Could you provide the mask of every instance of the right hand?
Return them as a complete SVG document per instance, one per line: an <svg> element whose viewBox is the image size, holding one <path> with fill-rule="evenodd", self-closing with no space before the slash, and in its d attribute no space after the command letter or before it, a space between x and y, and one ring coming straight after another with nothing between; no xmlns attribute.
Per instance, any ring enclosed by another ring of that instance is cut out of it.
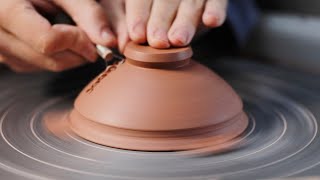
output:
<svg viewBox="0 0 320 180"><path fill-rule="evenodd" d="M20 72L25 72L41 70L61 71L75 67L87 62L94 62L97 56L94 44L98 44L110 47L116 45L116 39L109 27L105 12L97 2L92 0L54 0L50 1L40 0L1 0L0 5L0 61L8 66L15 71ZM62 9L76 22L77 26L62 24L51 25L47 19L42 16L39 12L50 13L53 15Z"/></svg>

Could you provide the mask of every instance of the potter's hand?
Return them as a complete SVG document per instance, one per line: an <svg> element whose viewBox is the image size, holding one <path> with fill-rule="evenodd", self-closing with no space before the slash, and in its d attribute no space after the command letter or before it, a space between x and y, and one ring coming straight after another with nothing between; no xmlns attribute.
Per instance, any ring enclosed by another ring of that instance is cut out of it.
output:
<svg viewBox="0 0 320 180"><path fill-rule="evenodd" d="M99 0L100 3L107 15L109 20L110 20L110 25L117 38L118 43L117 41L118 48L122 53L126 44L129 40L129 37L127 29L126 17L125 0ZM135 2L137 1L135 0L130 0Z"/></svg>
<svg viewBox="0 0 320 180"><path fill-rule="evenodd" d="M227 0L126 0L125 9L126 7L126 14L129 36L135 42L140 43L144 43L147 41L152 46L158 48L167 48L170 46L184 46L190 43L196 31L199 24L202 23L206 26L212 28L220 26L224 22L226 15Z"/></svg>
<svg viewBox="0 0 320 180"><path fill-rule="evenodd" d="M0 60L14 70L21 72L44 69L54 71L60 71L74 67L84 63L88 60L95 61L97 55L93 43L107 46L111 46L115 44L115 37L110 31L104 11L94 0L54 0L50 1L38 0L1 0L0 5ZM73 19L77 26L59 24L51 25L48 20L43 17L39 12L46 13L55 13L60 8L67 12Z"/></svg>

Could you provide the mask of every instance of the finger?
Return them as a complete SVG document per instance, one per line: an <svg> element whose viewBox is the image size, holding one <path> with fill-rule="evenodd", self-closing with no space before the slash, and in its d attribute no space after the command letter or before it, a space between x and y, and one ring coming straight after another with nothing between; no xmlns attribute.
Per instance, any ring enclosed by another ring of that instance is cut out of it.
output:
<svg viewBox="0 0 320 180"><path fill-rule="evenodd" d="M195 33L201 17L205 0L183 0L180 4L177 15L169 31L168 35L171 45L176 46L184 46L188 45L191 41Z"/></svg>
<svg viewBox="0 0 320 180"><path fill-rule="evenodd" d="M147 23L150 13L152 2L152 0L137 0L133 1L131 0L127 0L125 6L126 4L126 16L128 29L129 35L131 40L137 43L145 43L147 39L146 36L146 31Z"/></svg>
<svg viewBox="0 0 320 180"><path fill-rule="evenodd" d="M207 26L210 27L218 27L222 25L226 18L226 16L227 0L208 0L206 3L204 12L202 18L203 23Z"/></svg>
<svg viewBox="0 0 320 180"><path fill-rule="evenodd" d="M65 52L60 52L51 56L54 60L55 59L57 65L56 66L54 70L52 71L59 72L70 69L76 67L77 67L86 63L85 59L82 57L70 51L63 51Z"/></svg>
<svg viewBox="0 0 320 180"><path fill-rule="evenodd" d="M151 15L150 16L147 27L147 37L149 45L156 48L166 48L170 47L169 39L168 38L167 34L176 14L177 10L179 6L180 0L173 0L169 1L159 0L154 0L152 7Z"/></svg>
<svg viewBox="0 0 320 180"><path fill-rule="evenodd" d="M100 2L102 6L105 10L107 14L107 16L113 21L110 21L111 26L118 38L118 47L120 52L123 52L125 46L129 40L129 37L127 29L126 17L125 12L124 1L119 0L115 1L105 0L103 0Z"/></svg>
<svg viewBox="0 0 320 180"><path fill-rule="evenodd" d="M7 30L26 43L31 45L31 47L41 53L49 54L53 52L48 51L54 47L63 47L58 50L71 49L75 51L93 61L95 60L95 52L94 47L84 33L74 27L62 25L52 28L51 24L44 18L37 13L32 5L26 1L21 1L21 4L18 4L12 8L9 3L9 5L5 6L13 11L9 14L10 18L8 18L10 22L2 20L4 26ZM51 39L47 40L47 37L55 37ZM20 0L12 0L15 2L20 2ZM82 50L86 48L86 51ZM13 16L13 12L15 15ZM62 37L66 39L62 39Z"/></svg>
<svg viewBox="0 0 320 180"><path fill-rule="evenodd" d="M26 63L21 60L11 56L8 56L0 55L0 59L3 59L1 61L5 64L12 70L19 73L23 73L38 72L40 71L40 68L37 67Z"/></svg>
<svg viewBox="0 0 320 180"><path fill-rule="evenodd" d="M29 64L34 65L43 69L51 70L55 69L57 64L56 64L55 60L44 55L36 51L32 48L12 35L0 28L0 52L4 52L9 55L13 56L24 61Z"/></svg>
<svg viewBox="0 0 320 180"><path fill-rule="evenodd" d="M107 17L104 11L100 5L96 1L92 0L54 0L57 4L67 12L81 29L83 29L94 43L110 47L116 45L116 40L115 36L111 30L109 26Z"/></svg>
<svg viewBox="0 0 320 180"><path fill-rule="evenodd" d="M2 27L6 29L9 32L33 47L33 48L37 49L39 39L43 36L50 30L51 26L49 22L44 18L38 14L32 5L29 1L17 0L13 0L11 1L7 1L7 3L0 7L0 20Z"/></svg>
<svg viewBox="0 0 320 180"><path fill-rule="evenodd" d="M5 52L5 54L14 57L23 61L28 64L38 67L42 69L49 70L55 72L57 72L71 68L85 63L84 58L70 51L66 51L57 53L49 57L36 51L29 46L23 42L17 39L12 35L5 31L0 28L0 52Z"/></svg>
<svg viewBox="0 0 320 180"><path fill-rule="evenodd" d="M93 62L97 59L97 54L95 48L95 47L90 41L86 34L80 29L74 26L68 25L59 24L52 26L51 30L47 33L47 35L42 37L41 42L40 40L39 45L42 49L41 52L48 55L52 54L69 49Z"/></svg>
<svg viewBox="0 0 320 180"><path fill-rule="evenodd" d="M115 31L117 34L119 40L118 41L118 47L120 52L123 53L126 45L129 41L129 35L127 29L126 21L122 21L118 23L114 26Z"/></svg>

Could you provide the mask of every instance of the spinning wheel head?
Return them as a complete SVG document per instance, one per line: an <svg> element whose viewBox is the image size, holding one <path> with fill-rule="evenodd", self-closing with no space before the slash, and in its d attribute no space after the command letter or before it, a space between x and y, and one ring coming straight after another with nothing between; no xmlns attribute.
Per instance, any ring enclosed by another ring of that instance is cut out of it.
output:
<svg viewBox="0 0 320 180"><path fill-rule="evenodd" d="M75 102L74 109L69 117L71 128L80 136L91 141L108 146L126 149L153 151L190 150L206 148L212 146L220 146L224 143L229 143L246 129L249 120L242 109L242 101L227 83L209 69L190 59L192 55L192 51L190 47L159 50L146 46L129 43L124 51L127 58L124 62L109 67L90 83L80 94Z"/></svg>

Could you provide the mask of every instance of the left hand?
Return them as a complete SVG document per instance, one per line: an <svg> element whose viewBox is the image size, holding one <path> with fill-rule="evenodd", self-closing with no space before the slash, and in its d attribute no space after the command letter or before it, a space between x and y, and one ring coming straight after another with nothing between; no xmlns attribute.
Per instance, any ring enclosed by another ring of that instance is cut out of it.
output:
<svg viewBox="0 0 320 180"><path fill-rule="evenodd" d="M4 63L13 70L17 72L29 72L37 70L62 71L81 65L88 62L95 62L97 55L94 44L98 44L110 47L116 44L116 39L110 29L106 15L101 6L94 0L24 0L0 0L0 63ZM52 25L47 18L56 16L61 9L75 21L76 25L60 24L56 24Z"/></svg>

